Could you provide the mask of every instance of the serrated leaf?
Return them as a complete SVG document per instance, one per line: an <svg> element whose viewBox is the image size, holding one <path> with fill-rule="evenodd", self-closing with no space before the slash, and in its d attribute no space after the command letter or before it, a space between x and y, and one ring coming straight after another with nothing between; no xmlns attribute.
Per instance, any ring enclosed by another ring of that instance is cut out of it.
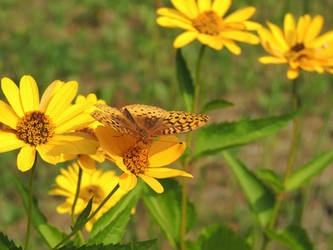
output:
<svg viewBox="0 0 333 250"><path fill-rule="evenodd" d="M61 232L60 230L53 226L47 223L47 219L39 209L38 205L37 200L33 199L32 210L32 223L35 229L46 243L51 248L55 246L65 237L66 237L66 234ZM25 210L27 211L28 205L28 193L18 178L13 174L12 173L11 177L17 188L21 198L22 199Z"/></svg>
<svg viewBox="0 0 333 250"><path fill-rule="evenodd" d="M162 184L164 186L165 190L163 194L157 194L150 189L146 189L143 198L144 204L153 220L158 224L168 240L175 249L180 240L181 220L181 211L182 189L176 180L170 179L165 180L159 180ZM188 200L187 203L187 224L186 228L187 232L192 227L196 220L196 216L194 204Z"/></svg>
<svg viewBox="0 0 333 250"><path fill-rule="evenodd" d="M294 250L313 250L313 246L305 230L299 226L297 225L290 225L287 227L280 232L276 232L271 230L265 230L266 235L270 238L279 242L288 247L289 247Z"/></svg>
<svg viewBox="0 0 333 250"><path fill-rule="evenodd" d="M251 209L258 218L260 223L263 228L267 226L271 218L275 201L275 197L271 190L267 188L263 182L262 182L249 170L246 167L243 163L236 159L227 151L223 151L222 154L224 158L227 162L236 178L241 187L244 194Z"/></svg>
<svg viewBox="0 0 333 250"><path fill-rule="evenodd" d="M126 227L130 219L132 209L136 204L141 194L142 184L140 181L135 188L127 194L113 207L107 212L98 220L94 224L92 230L90 234L90 238L88 242L89 245L94 244L101 244L99 243L108 244L115 244L120 242L123 235L125 233Z"/></svg>
<svg viewBox="0 0 333 250"><path fill-rule="evenodd" d="M65 246L59 249L60 250L148 250L156 244L156 240L150 240L146 241L138 242L133 242L126 244L114 244L104 245L102 244L86 245L79 247L69 246Z"/></svg>
<svg viewBox="0 0 333 250"><path fill-rule="evenodd" d="M180 92L184 101L185 106L187 111L189 112L191 111L193 106L194 90L193 82L191 76L190 72L182 55L181 50L182 49L178 49L176 55L176 71Z"/></svg>
<svg viewBox="0 0 333 250"><path fill-rule="evenodd" d="M295 117L296 113L292 113L290 114L260 119L246 120L236 121L238 122L212 124L204 127L199 130L196 137L195 157L206 155L213 154L227 148L243 145L277 133L282 128L285 126Z"/></svg>
<svg viewBox="0 0 333 250"><path fill-rule="evenodd" d="M1 232L0 233L0 249L3 250L22 250L22 248L21 247L17 247L13 241L9 240L7 236Z"/></svg>
<svg viewBox="0 0 333 250"><path fill-rule="evenodd" d="M75 224L72 229L73 231L77 231L81 229L85 224L87 219L90 214L92 207L92 205L94 197L92 197L89 201L87 205L84 209L80 214L77 219Z"/></svg>
<svg viewBox="0 0 333 250"><path fill-rule="evenodd" d="M287 180L285 184L285 188L287 191L291 191L297 189L301 187L308 182L313 178L323 171L333 160L333 150L331 150L318 156L308 163L304 165L300 168L293 172Z"/></svg>
<svg viewBox="0 0 333 250"><path fill-rule="evenodd" d="M256 169L256 173L257 177L273 189L277 193L279 193L283 191L283 185L281 179L276 173L271 170L267 169Z"/></svg>
<svg viewBox="0 0 333 250"><path fill-rule="evenodd" d="M234 104L225 100L221 99L216 99L218 100L213 100L204 105L200 112L201 113L203 114L208 112L209 111L213 110L218 109L229 107L234 105Z"/></svg>
<svg viewBox="0 0 333 250"><path fill-rule="evenodd" d="M251 247L246 243L247 242L225 225L214 225L204 229L204 230L198 241L198 245L201 245L200 249L217 249L217 245L219 250L251 250Z"/></svg>

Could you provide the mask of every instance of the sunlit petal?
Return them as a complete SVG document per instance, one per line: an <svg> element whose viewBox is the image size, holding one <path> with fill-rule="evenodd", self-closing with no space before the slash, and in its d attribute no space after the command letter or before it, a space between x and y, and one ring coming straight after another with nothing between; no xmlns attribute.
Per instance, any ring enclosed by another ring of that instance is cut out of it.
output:
<svg viewBox="0 0 333 250"><path fill-rule="evenodd" d="M164 191L164 189L162 185L154 178L141 174L138 176L143 179L156 193L163 193Z"/></svg>
<svg viewBox="0 0 333 250"><path fill-rule="evenodd" d="M19 89L15 83L10 79L6 77L3 77L1 81L1 87L4 94L7 99L8 102L19 117L21 117L24 115L23 108L22 108L20 96Z"/></svg>
<svg viewBox="0 0 333 250"><path fill-rule="evenodd" d="M197 38L198 33L193 31L188 31L186 32L181 33L183 34L178 35L173 44L174 47L176 48L180 48L186 45L191 42Z"/></svg>
<svg viewBox="0 0 333 250"><path fill-rule="evenodd" d="M11 151L22 147L26 145L23 141L18 139L15 133L11 132L0 131L0 153Z"/></svg>
<svg viewBox="0 0 333 250"><path fill-rule="evenodd" d="M0 122L14 129L16 129L17 121L18 123L18 118L14 110L9 105L4 102L0 100Z"/></svg>
<svg viewBox="0 0 333 250"><path fill-rule="evenodd" d="M35 110L39 110L39 92L37 84L35 80L31 76L27 75L26 75L21 78L20 83L20 89L19 87L22 105L24 112L34 111Z"/></svg>
<svg viewBox="0 0 333 250"><path fill-rule="evenodd" d="M35 159L36 152L36 148L28 145L23 147L22 147L17 157L17 166L19 170L23 172L27 171L31 169L34 163Z"/></svg>
<svg viewBox="0 0 333 250"><path fill-rule="evenodd" d="M150 168L146 169L144 174L151 177L158 178L167 178L179 176L188 177L193 177L192 175L181 170L168 168Z"/></svg>

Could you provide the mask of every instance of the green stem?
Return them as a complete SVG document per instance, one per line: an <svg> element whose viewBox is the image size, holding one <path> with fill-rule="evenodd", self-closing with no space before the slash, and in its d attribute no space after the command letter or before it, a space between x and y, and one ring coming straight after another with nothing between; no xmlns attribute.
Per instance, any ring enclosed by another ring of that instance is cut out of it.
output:
<svg viewBox="0 0 333 250"><path fill-rule="evenodd" d="M297 144L299 132L299 120L296 116L293 120L293 135L292 142L289 154L287 166L286 171L284 177L283 184L285 185L290 175L295 161L295 157L297 148ZM283 191L277 195L276 201L273 210L271 219L269 224L267 229L274 230L278 215L281 205L285 193ZM292 84L292 100L294 112L298 109L300 100L299 101L298 90L298 81L299 80L295 79ZM263 248L261 249L266 249L266 247L269 241L269 239L265 240L264 239Z"/></svg>
<svg viewBox="0 0 333 250"><path fill-rule="evenodd" d="M187 193L188 183L186 178L183 179L182 191L182 195L181 216L181 229L180 246L182 250L185 250L185 242L186 228L187 206ZM200 49L196 66L195 76L194 83L194 97L193 101L192 112L197 112L197 111L199 105L200 87L200 72L202 60L206 46L202 45ZM192 133L187 134L186 142L188 146L188 147L192 148L193 141L193 137ZM185 160L183 164L183 169L185 172L189 170L188 169L190 161L190 156L188 156Z"/></svg>
<svg viewBox="0 0 333 250"><path fill-rule="evenodd" d="M83 168L79 167L78 178L76 190L75 196L71 211L71 215L73 224L74 226L76 222L75 212L75 209L79 195L80 191L82 176L82 169ZM81 231L80 230L76 232L79 238L81 243L84 243L84 239Z"/></svg>
<svg viewBox="0 0 333 250"><path fill-rule="evenodd" d="M36 157L32 168L30 174L28 186L28 212L27 210L28 219L27 223L25 239L24 250L27 250L29 246L30 237L31 227L32 211L33 193L33 179L36 172L37 164L38 157Z"/></svg>
<svg viewBox="0 0 333 250"><path fill-rule="evenodd" d="M78 229L79 230L81 230L83 226L93 218L100 210L104 205L112 196L118 189L119 188L119 184L118 183L115 187L102 202L98 207L85 221L86 222L82 224L82 227ZM59 242L54 248L51 248L54 250L61 246L62 244L68 240L74 235L75 235L77 231L78 230L74 231L73 231Z"/></svg>

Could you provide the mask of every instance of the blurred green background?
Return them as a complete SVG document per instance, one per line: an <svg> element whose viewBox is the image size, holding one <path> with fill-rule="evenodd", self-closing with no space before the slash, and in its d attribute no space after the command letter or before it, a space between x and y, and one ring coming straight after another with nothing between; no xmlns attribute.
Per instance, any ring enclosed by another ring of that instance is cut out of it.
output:
<svg viewBox="0 0 333 250"><path fill-rule="evenodd" d="M81 94L95 93L109 104L118 107L128 104L141 103L160 106L166 109L185 109L178 90L175 72L175 50L172 46L173 40L180 31L157 27L155 10L160 6L172 6L168 0L113 1L109 0L56 0L0 0L0 67L1 77L7 76L18 82L22 75L30 73L37 81L41 91L54 80L78 80ZM266 53L261 47L241 44L243 51L240 56L232 55L228 50L216 51L207 48L202 67L202 88L201 105L212 99L222 98L234 103L235 107L211 112L213 122L231 121L243 118L256 118L284 113L290 111L291 82L286 78L286 66L261 65L257 59ZM210 157L199 162L191 171L195 177L191 182L190 195L197 206L198 218L196 229L188 235L190 239L196 237L203 227L216 223L225 223L250 240L253 236L255 221L248 208L244 197L230 170L220 157ZM297 166L302 165L315 155L332 147L333 129L331 109L333 102L333 76L328 74L303 73L300 87L304 111L301 115L301 135L297 157ZM331 217L333 212L333 165L310 184L310 192L306 190L307 206L303 218L304 225L318 250L333 249L333 221ZM231 10L250 5L256 6L257 12L252 19L263 23L268 20L282 26L284 13L291 12L298 17L304 13L321 14L325 19L324 31L333 30L333 0L249 0L233 2ZM23 242L26 218L18 195L8 176L9 169L27 180L26 174L18 173L15 163L16 151L0 155L0 230L5 232L16 241ZM233 150L252 169L265 167L283 173L287 160L292 128L291 124L276 136ZM53 177L60 172L58 167L42 165L34 185L41 209L47 216L50 223L68 231L70 223L70 216L56 214L55 208L61 201L47 195ZM129 240L163 239L162 235L149 220L145 211L140 204L125 239ZM196 41L182 49L189 67L193 71L200 45ZM281 226L291 221L290 215L296 207L292 205L298 194L286 198L279 222ZM45 245L35 236L32 249L44 249ZM159 249L170 249L168 243L164 240L159 240ZM270 249L285 249L280 245L272 244Z"/></svg>

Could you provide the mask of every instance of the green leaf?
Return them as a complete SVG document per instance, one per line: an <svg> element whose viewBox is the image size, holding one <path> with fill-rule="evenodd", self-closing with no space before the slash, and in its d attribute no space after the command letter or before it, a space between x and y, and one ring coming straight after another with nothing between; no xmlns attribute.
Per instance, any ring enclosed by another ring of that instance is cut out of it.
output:
<svg viewBox="0 0 333 250"><path fill-rule="evenodd" d="M271 190L266 187L264 183L263 183L250 171L246 167L243 163L236 159L227 151L223 151L222 154L224 158L227 162L241 187L249 205L251 209L257 216L262 227L266 227L268 224L271 218L275 201L275 197Z"/></svg>
<svg viewBox="0 0 333 250"><path fill-rule="evenodd" d="M51 248L57 245L66 235L56 228L51 225L47 223L47 219L39 209L38 205L37 200L34 199L32 206L32 223L35 229L40 235L47 244ZM15 184L18 190L24 205L25 210L27 211L28 205L28 193L18 178L13 173L11 176L13 181Z"/></svg>
<svg viewBox="0 0 333 250"><path fill-rule="evenodd" d="M115 244L120 242L124 233L125 233L126 227L130 219L132 209L136 204L140 196L142 188L142 184L140 181L134 189L127 194L113 207L107 212L98 220L94 224L92 230L90 234L89 245L94 244L101 244L99 243L108 244Z"/></svg>
<svg viewBox="0 0 333 250"><path fill-rule="evenodd" d="M201 247L198 249L216 249L217 245L219 250L251 250L251 247L246 243L247 242L225 225L214 225L204 229L203 232L199 238L198 242L197 244Z"/></svg>
<svg viewBox="0 0 333 250"><path fill-rule="evenodd" d="M225 123L212 124L204 127L199 130L196 137L195 157L204 155L213 154L227 148L243 145L274 134L286 125L289 121L293 119L296 113L292 113L287 115L277 116L268 118L249 120L242 120L237 122Z"/></svg>
<svg viewBox="0 0 333 250"><path fill-rule="evenodd" d="M0 233L0 249L3 250L22 250L22 248L21 247L17 247L14 242L9 240L8 237L1 232Z"/></svg>
<svg viewBox="0 0 333 250"><path fill-rule="evenodd" d="M221 99L216 99L218 100L213 100L204 105L200 112L201 113L207 113L207 112L212 110L224 108L229 107L234 105L234 104L225 100Z"/></svg>
<svg viewBox="0 0 333 250"><path fill-rule="evenodd" d="M191 76L190 72L182 55L181 50L182 49L178 49L176 55L176 73L180 91L183 98L186 109L189 113L191 111L193 106L194 90L193 82Z"/></svg>
<svg viewBox="0 0 333 250"><path fill-rule="evenodd" d="M256 173L257 177L273 189L274 189L275 192L278 193L282 192L284 188L283 187L282 181L280 177L274 172L272 170L266 169L256 169Z"/></svg>
<svg viewBox="0 0 333 250"><path fill-rule="evenodd" d="M278 233L271 230L265 230L265 232L269 238L273 239L294 250L313 250L313 246L305 230L299 226L297 225L290 225Z"/></svg>
<svg viewBox="0 0 333 250"><path fill-rule="evenodd" d="M59 249L60 250L148 250L156 244L156 240L150 240L146 241L138 242L133 242L126 244L116 244L104 245L102 244L86 245L79 247L69 246L65 246Z"/></svg>
<svg viewBox="0 0 333 250"><path fill-rule="evenodd" d="M285 184L285 188L288 192L289 191L297 189L301 187L306 183L310 181L311 179L317 175L326 167L332 162L333 158L333 150L331 150L327 152L320 155L316 157L311 161L300 168L293 172L287 180Z"/></svg>
<svg viewBox="0 0 333 250"><path fill-rule="evenodd" d="M170 179L165 180L159 180L165 189L164 194L158 194L151 190L147 188L143 198L144 203L150 215L154 221L158 224L168 240L175 249L180 240L181 220L181 210L182 192L182 188L176 180ZM196 220L196 216L195 209L193 203L188 200L187 203L187 223L186 228L187 232L190 228L192 228Z"/></svg>
<svg viewBox="0 0 333 250"><path fill-rule="evenodd" d="M92 207L92 205L94 197L92 197L89 201L87 205L78 217L76 222L72 229L73 231L74 232L75 232L81 229L85 224L87 219L90 214Z"/></svg>

